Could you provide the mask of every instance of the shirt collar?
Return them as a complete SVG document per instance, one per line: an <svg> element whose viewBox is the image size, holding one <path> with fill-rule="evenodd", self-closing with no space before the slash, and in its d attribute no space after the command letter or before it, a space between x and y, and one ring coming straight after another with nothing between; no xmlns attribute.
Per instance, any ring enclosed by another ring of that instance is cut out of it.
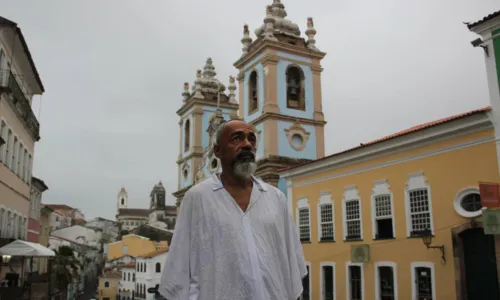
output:
<svg viewBox="0 0 500 300"><path fill-rule="evenodd" d="M223 188L223 185L219 177L220 173L215 173L212 175L213 181L213 191L215 191L219 190ZM266 192L268 190L267 189L263 184L263 182L259 179L252 175L252 180L255 185L256 186L257 186L260 191Z"/></svg>

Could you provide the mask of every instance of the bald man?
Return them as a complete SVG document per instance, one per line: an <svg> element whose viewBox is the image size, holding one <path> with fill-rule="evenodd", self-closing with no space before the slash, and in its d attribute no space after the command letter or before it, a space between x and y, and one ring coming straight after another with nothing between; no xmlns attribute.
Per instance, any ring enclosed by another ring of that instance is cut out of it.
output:
<svg viewBox="0 0 500 300"><path fill-rule="evenodd" d="M215 134L214 153L220 160L223 172L215 174L190 189L185 195L181 205L175 231L162 274L159 292L169 300L297 300L303 291L302 279L307 273L302 248L297 231L283 193L253 176L257 166L255 158L256 148L256 135L253 126L239 120L232 120L219 126Z"/></svg>

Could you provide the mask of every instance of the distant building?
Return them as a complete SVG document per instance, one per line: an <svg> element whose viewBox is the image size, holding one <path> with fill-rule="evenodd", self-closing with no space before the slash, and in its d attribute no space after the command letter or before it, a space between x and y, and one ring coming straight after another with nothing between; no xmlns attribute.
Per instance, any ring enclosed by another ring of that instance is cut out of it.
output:
<svg viewBox="0 0 500 300"><path fill-rule="evenodd" d="M107 260L110 261L119 258L123 256L131 256L136 257L140 256L145 255L152 252L164 249L168 249L168 243L165 241L155 242L145 237L134 235L127 235L122 237L122 240L111 243L108 244L108 253Z"/></svg>
<svg viewBox="0 0 500 300"><path fill-rule="evenodd" d="M128 231L133 229L141 225L148 223L149 217L149 209L128 208L128 194L125 188L123 186L117 196L117 209L116 220L120 225L122 230Z"/></svg>
<svg viewBox="0 0 500 300"><path fill-rule="evenodd" d="M42 193L49 189L46 185L42 180L32 176L31 182L30 205L30 209L28 225L28 241L32 242L37 243L39 242L40 228L40 222L42 201Z"/></svg>
<svg viewBox="0 0 500 300"><path fill-rule="evenodd" d="M99 281L98 290L99 300L108 300L106 299L113 300L118 299L118 294L119 284L121 277L121 271L118 270L114 271L108 271L99 277Z"/></svg>
<svg viewBox="0 0 500 300"><path fill-rule="evenodd" d="M42 204L40 211L40 224L39 239L38 243L45 247L49 247L49 239L51 230L50 217L53 212L50 208L47 207ZM37 268L40 274L46 273L48 270L48 258L37 258Z"/></svg>
<svg viewBox="0 0 500 300"><path fill-rule="evenodd" d="M33 95L40 95L44 92L44 88L25 38L20 28L16 23L0 16L0 135L2 142L0 142L0 247L16 239L27 240L28 222L30 211L30 199L32 171L35 143L40 140L40 125L32 109Z"/></svg>
<svg viewBox="0 0 500 300"><path fill-rule="evenodd" d="M128 208L128 194L125 188L122 188L117 195L117 211L116 218L118 223L120 224L121 230L130 231L142 225L146 225L146 224L163 229L174 229L177 213L177 208L174 206L170 206L166 205L166 192L163 184L160 182L154 186L150 194L150 202L149 209L132 208Z"/></svg>
<svg viewBox="0 0 500 300"><path fill-rule="evenodd" d="M155 300L155 295L147 292L149 288L154 288L160 283L161 273L168 254L167 249L163 249L145 255L137 258L135 268L136 279L134 293L135 291L135 299L139 298L147 300Z"/></svg>
<svg viewBox="0 0 500 300"><path fill-rule="evenodd" d="M136 263L134 262L126 265L120 268L122 275L122 277L119 283L119 295L121 299L138 299L135 295L136 277Z"/></svg>
<svg viewBox="0 0 500 300"><path fill-rule="evenodd" d="M107 242L106 243L115 241L117 238L119 234L119 228L117 222L103 218L99 217L97 217L85 223L84 227L101 230L102 234L102 239Z"/></svg>

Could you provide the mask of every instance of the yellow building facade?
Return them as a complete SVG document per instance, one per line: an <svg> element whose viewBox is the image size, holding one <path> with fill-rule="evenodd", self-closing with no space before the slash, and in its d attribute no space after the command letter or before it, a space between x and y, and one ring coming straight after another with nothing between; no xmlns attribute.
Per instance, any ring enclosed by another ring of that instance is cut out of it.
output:
<svg viewBox="0 0 500 300"><path fill-rule="evenodd" d="M121 277L121 271L108 271L99 277L99 288L98 286L99 300L113 300L117 299L119 284Z"/></svg>
<svg viewBox="0 0 500 300"><path fill-rule="evenodd" d="M309 272L304 281L304 299L461 299L469 287L497 293L499 272L496 262L500 255L500 238L483 234L481 215L483 210L480 203L479 182L500 182L495 137L490 107L415 127L388 137L308 163L282 171L281 176L287 179L289 206L296 219ZM428 229L432 234L432 245L439 248L427 248L422 237L428 235Z"/></svg>
<svg viewBox="0 0 500 300"><path fill-rule="evenodd" d="M155 251L159 249L168 249L168 244L166 241L162 241L158 242L152 241L148 238L136 235L127 235L122 237L122 240L111 243L108 244L108 250L107 259L108 261L127 255L135 257L142 256Z"/></svg>

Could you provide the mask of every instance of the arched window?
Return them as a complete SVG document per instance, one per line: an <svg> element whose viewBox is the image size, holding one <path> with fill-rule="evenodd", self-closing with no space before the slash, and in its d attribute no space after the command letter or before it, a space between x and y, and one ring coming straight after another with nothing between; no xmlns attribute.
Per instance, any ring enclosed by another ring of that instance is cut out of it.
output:
<svg viewBox="0 0 500 300"><path fill-rule="evenodd" d="M130 281L130 273L128 273L128 277L127 281Z"/></svg>
<svg viewBox="0 0 500 300"><path fill-rule="evenodd" d="M248 96L249 106L248 113L250 114L257 110L258 108L258 79L257 72L253 71L250 75L248 83L248 89L249 93Z"/></svg>
<svg viewBox="0 0 500 300"><path fill-rule="evenodd" d="M155 266L156 272L156 273L160 273L161 271L161 266L159 262L157 262Z"/></svg>
<svg viewBox="0 0 500 300"><path fill-rule="evenodd" d="M145 262L144 264L144 272L148 271L147 270L147 266Z"/></svg>
<svg viewBox="0 0 500 300"><path fill-rule="evenodd" d="M287 94L287 107L292 109L305 110L305 104L304 81L304 75L302 69L297 66L293 65L289 66L286 72Z"/></svg>
<svg viewBox="0 0 500 300"><path fill-rule="evenodd" d="M121 198L121 205L124 205L124 198Z"/></svg>
<svg viewBox="0 0 500 300"><path fill-rule="evenodd" d="M184 151L186 152L189 150L190 146L190 120L186 120L184 127Z"/></svg>

